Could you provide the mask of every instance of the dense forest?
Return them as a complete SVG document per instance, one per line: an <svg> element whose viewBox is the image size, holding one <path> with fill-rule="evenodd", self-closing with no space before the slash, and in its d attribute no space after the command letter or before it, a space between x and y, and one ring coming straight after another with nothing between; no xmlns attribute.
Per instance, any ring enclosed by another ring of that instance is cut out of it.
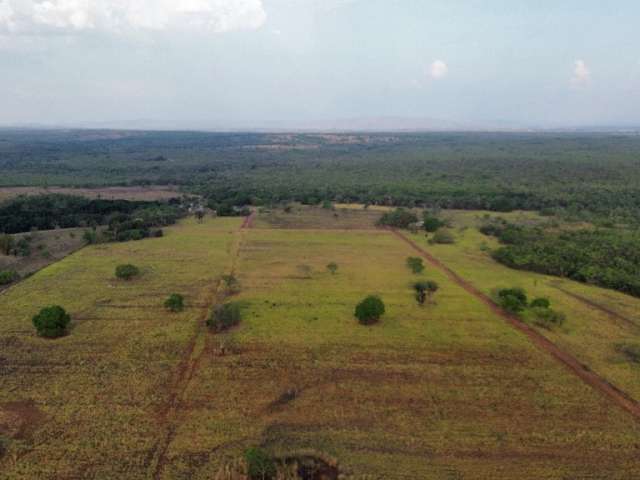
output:
<svg viewBox="0 0 640 480"><path fill-rule="evenodd" d="M493 257L499 262L510 267L558 276L617 290L640 298L640 232L617 229L583 229L558 231L552 228L519 226L502 220L488 222L480 228L483 233L497 237L503 245L493 252Z"/></svg>
<svg viewBox="0 0 640 480"><path fill-rule="evenodd" d="M108 225L107 234L119 241L144 238L151 235L151 228L169 225L175 222L182 212L182 207L175 201L172 205L152 202L117 200L89 199L77 196L56 194L33 196L23 196L0 203L0 233L10 234L40 230L48 230L56 228L93 227L100 225Z"/></svg>
<svg viewBox="0 0 640 480"><path fill-rule="evenodd" d="M557 133L477 133L303 134L159 132L0 130L0 185L46 185L77 186L165 184L181 185L184 190L205 195L211 204L225 207L297 201L313 205L324 200L378 204L509 211L515 209L534 210L607 224L639 222L640 215L640 135Z"/></svg>

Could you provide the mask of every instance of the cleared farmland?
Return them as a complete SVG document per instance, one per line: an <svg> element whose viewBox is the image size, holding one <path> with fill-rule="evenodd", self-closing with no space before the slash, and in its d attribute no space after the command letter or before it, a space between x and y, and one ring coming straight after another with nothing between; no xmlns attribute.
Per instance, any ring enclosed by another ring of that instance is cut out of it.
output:
<svg viewBox="0 0 640 480"><path fill-rule="evenodd" d="M337 459L342 473L386 479L634 478L640 465L638 453L639 424L510 327L488 307L433 267L416 276L405 267L405 259L416 252L388 231L372 229L374 218L368 213L319 210L312 213L266 212L256 218L255 229L238 231L242 220L208 219L203 225L189 221L169 229L163 239L87 248L42 271L0 297L0 383L0 426L12 425L7 453L0 460L0 469L9 479L38 478L212 478L250 446L260 446L276 456L310 454ZM214 336L202 328L203 319L215 298L219 275L233 270L240 281L243 323L227 333ZM458 245L429 248L474 282L497 268L496 278L511 279L480 250L481 239L470 228L458 233ZM69 336L51 343L35 337L29 319L40 306L61 301L74 314L74 327ZM353 306L367 294L380 293L388 309L379 325L360 327L353 317ZM418 279L436 280L440 286L433 305L417 306L410 283ZM131 261L144 269L141 279L125 284L113 279L114 265ZM183 314L168 314L160 305L173 291L186 294L189 307ZM331 261L339 266L334 276L325 267ZM474 268L467 266L476 257L483 261ZM223 356L221 345L234 345ZM566 281L569 289L582 287Z"/></svg>
<svg viewBox="0 0 640 480"><path fill-rule="evenodd" d="M147 478L153 449L161 429L157 416L168 400L172 378L197 325L204 317L218 276L230 265L230 254L239 220L217 221L200 225L190 222L168 229L165 238L136 242L89 247L47 268L0 296L0 432L8 442L0 462L1 478ZM36 338L30 318L41 306L60 302L73 314L72 330L67 337L54 341ZM185 293L188 307L182 314L167 314L162 307L163 300L172 292ZM142 277L130 282L117 281L114 276L115 265L133 262L142 269Z"/></svg>

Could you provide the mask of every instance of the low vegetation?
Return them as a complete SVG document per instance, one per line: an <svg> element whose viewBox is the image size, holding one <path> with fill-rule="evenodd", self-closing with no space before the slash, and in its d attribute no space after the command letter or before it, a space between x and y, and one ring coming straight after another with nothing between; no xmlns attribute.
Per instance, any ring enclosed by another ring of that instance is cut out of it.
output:
<svg viewBox="0 0 640 480"><path fill-rule="evenodd" d="M173 293L165 300L164 305L165 308L170 311L176 313L180 312L184 310L184 298L182 294Z"/></svg>
<svg viewBox="0 0 640 480"><path fill-rule="evenodd" d="M5 286L10 284L17 280L19 276L17 272L13 270L2 270L4 271L0 271L0 286Z"/></svg>
<svg viewBox="0 0 640 480"><path fill-rule="evenodd" d="M36 315L32 318L32 322L36 329L39 336L52 339L64 336L67 331L67 327L71 320L70 315L60 306L55 305L53 306L45 307Z"/></svg>
<svg viewBox="0 0 640 480"><path fill-rule="evenodd" d="M407 266L414 274L418 274L422 273L425 269L424 262L423 264L423 259L419 257L408 257L406 261Z"/></svg>
<svg viewBox="0 0 640 480"><path fill-rule="evenodd" d="M418 218L415 213L412 212L403 208L398 208L394 210L384 213L378 221L378 225L396 228L405 229L409 228L412 224L416 224L418 222Z"/></svg>
<svg viewBox="0 0 640 480"><path fill-rule="evenodd" d="M509 288L498 291L496 296L497 302L502 308L511 313L522 316L525 320L535 325L546 329L551 330L562 325L566 319L565 315L552 309L550 300L546 298L536 298L529 302L525 291L521 288Z"/></svg>
<svg viewBox="0 0 640 480"><path fill-rule="evenodd" d="M333 275L335 275L337 272L339 267L337 263L333 262L330 262L326 267L329 272Z"/></svg>
<svg viewBox="0 0 640 480"><path fill-rule="evenodd" d="M361 325L371 325L377 323L385 312L385 306L380 297L372 295L367 297L356 306L355 315Z"/></svg>
<svg viewBox="0 0 640 480"><path fill-rule="evenodd" d="M123 264L117 266L115 270L115 276L120 279L127 281L132 279L140 275L140 271L138 267L132 264Z"/></svg>
<svg viewBox="0 0 640 480"><path fill-rule="evenodd" d="M241 320L241 310L240 305L236 302L230 302L215 306L206 322L207 326L215 333L220 333L229 329L239 324Z"/></svg>
<svg viewBox="0 0 640 480"><path fill-rule="evenodd" d="M433 303L433 298L434 294L438 291L439 287L438 283L431 280L415 282L413 285L416 295L416 300L419 305L424 305L427 300L431 303Z"/></svg>
<svg viewBox="0 0 640 480"><path fill-rule="evenodd" d="M244 457L247 467L247 473L250 480L268 480L274 478L276 474L276 464L268 453L262 449L257 447L247 449L244 455Z"/></svg>

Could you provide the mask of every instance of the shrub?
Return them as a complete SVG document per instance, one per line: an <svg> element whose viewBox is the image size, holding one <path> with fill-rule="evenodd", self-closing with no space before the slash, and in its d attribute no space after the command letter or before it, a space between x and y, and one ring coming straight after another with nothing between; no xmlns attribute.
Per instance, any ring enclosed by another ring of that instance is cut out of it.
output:
<svg viewBox="0 0 640 480"><path fill-rule="evenodd" d="M418 220L417 216L413 213L409 211L402 208L398 208L390 212L386 212L378 221L378 225L389 226L397 228L408 228L411 224L415 224Z"/></svg>
<svg viewBox="0 0 640 480"><path fill-rule="evenodd" d="M34 325L39 335L46 338L55 338L63 336L70 321L70 316L61 306L50 306L44 308L36 315L32 319Z"/></svg>
<svg viewBox="0 0 640 480"><path fill-rule="evenodd" d="M328 264L326 268L332 275L334 275L336 274L338 270L338 266L337 263L333 262L332 262Z"/></svg>
<svg viewBox="0 0 640 480"><path fill-rule="evenodd" d="M247 449L244 455L247 466L248 477L252 480L263 480L273 478L276 474L276 467L275 463L268 453L260 448L255 447Z"/></svg>
<svg viewBox="0 0 640 480"><path fill-rule="evenodd" d="M531 317L531 322L540 327L550 330L563 324L565 320L565 315L552 309L545 307L534 307L529 310L527 316Z"/></svg>
<svg viewBox="0 0 640 480"><path fill-rule="evenodd" d="M226 330L238 324L241 319L241 313L239 305L236 303L224 303L226 304L219 305L215 307L206 323L214 332L218 333Z"/></svg>
<svg viewBox="0 0 640 480"><path fill-rule="evenodd" d="M406 261L407 266L414 274L418 274L424 271L425 268L423 262L422 258L418 257L409 257Z"/></svg>
<svg viewBox="0 0 640 480"><path fill-rule="evenodd" d="M532 308L550 308L550 301L546 298L537 298L533 300L532 300L530 304L531 309Z"/></svg>
<svg viewBox="0 0 640 480"><path fill-rule="evenodd" d="M129 264L123 264L125 265L120 265L116 267L115 274L117 278L125 280L129 280L139 275L140 273L139 269L135 265Z"/></svg>
<svg viewBox="0 0 640 480"><path fill-rule="evenodd" d="M427 232L431 232L431 233L435 232L446 225L444 221L440 220L439 218L428 213L425 213L423 217L424 223L424 228Z"/></svg>
<svg viewBox="0 0 640 480"><path fill-rule="evenodd" d="M432 244L455 244L455 239L453 235L449 230L440 227L429 241Z"/></svg>
<svg viewBox="0 0 640 480"><path fill-rule="evenodd" d="M14 240L12 236L8 234L0 234L0 253L2 253L6 255L10 255L12 250L14 246Z"/></svg>
<svg viewBox="0 0 640 480"><path fill-rule="evenodd" d="M439 289L439 285L434 281L428 280L426 281L417 282L412 286L416 292L416 299L420 305L424 304L427 298L431 299L433 295Z"/></svg>
<svg viewBox="0 0 640 480"><path fill-rule="evenodd" d="M370 325L376 323L385 312L385 307L383 301L377 296L368 296L356 306L355 315L361 324L366 325Z"/></svg>
<svg viewBox="0 0 640 480"><path fill-rule="evenodd" d="M237 292L239 289L239 283L237 279L234 275L230 274L228 275L222 275L221 279L223 283L225 288L230 292Z"/></svg>
<svg viewBox="0 0 640 480"><path fill-rule="evenodd" d="M98 241L98 236L96 231L94 230L85 230L83 234L83 240L88 244L96 244Z"/></svg>
<svg viewBox="0 0 640 480"><path fill-rule="evenodd" d="M527 306L527 296L523 289L519 288L513 288L509 289L503 289L498 292L498 304L506 310L512 313L519 313L525 310Z"/></svg>
<svg viewBox="0 0 640 480"><path fill-rule="evenodd" d="M184 307L184 298L182 295L174 293L169 296L164 303L165 308L170 311L175 313L183 311Z"/></svg>
<svg viewBox="0 0 640 480"><path fill-rule="evenodd" d="M619 344L615 346L617 352L624 354L630 361L636 363L640 363L640 344Z"/></svg>
<svg viewBox="0 0 640 480"><path fill-rule="evenodd" d="M0 271L0 285L7 285L17 280L18 276L17 272L12 270L7 270L9 271Z"/></svg>

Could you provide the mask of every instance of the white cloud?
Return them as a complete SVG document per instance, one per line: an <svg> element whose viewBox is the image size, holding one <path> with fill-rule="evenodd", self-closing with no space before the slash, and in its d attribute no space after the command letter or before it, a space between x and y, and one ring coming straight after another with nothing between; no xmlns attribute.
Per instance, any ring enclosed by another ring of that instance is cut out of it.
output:
<svg viewBox="0 0 640 480"><path fill-rule="evenodd" d="M575 87L584 87L590 84L591 78L591 73L584 60L576 60L574 63L574 68L573 75L571 79L571 85Z"/></svg>
<svg viewBox="0 0 640 480"><path fill-rule="evenodd" d="M429 76L434 79L440 79L446 76L449 70L448 65L444 61L440 60L435 60L429 67L428 72Z"/></svg>
<svg viewBox="0 0 640 480"><path fill-rule="evenodd" d="M74 33L89 31L123 32L129 30L200 30L218 33L248 29L257 29L265 23L266 15L262 0L0 0L0 29L13 34Z"/></svg>

